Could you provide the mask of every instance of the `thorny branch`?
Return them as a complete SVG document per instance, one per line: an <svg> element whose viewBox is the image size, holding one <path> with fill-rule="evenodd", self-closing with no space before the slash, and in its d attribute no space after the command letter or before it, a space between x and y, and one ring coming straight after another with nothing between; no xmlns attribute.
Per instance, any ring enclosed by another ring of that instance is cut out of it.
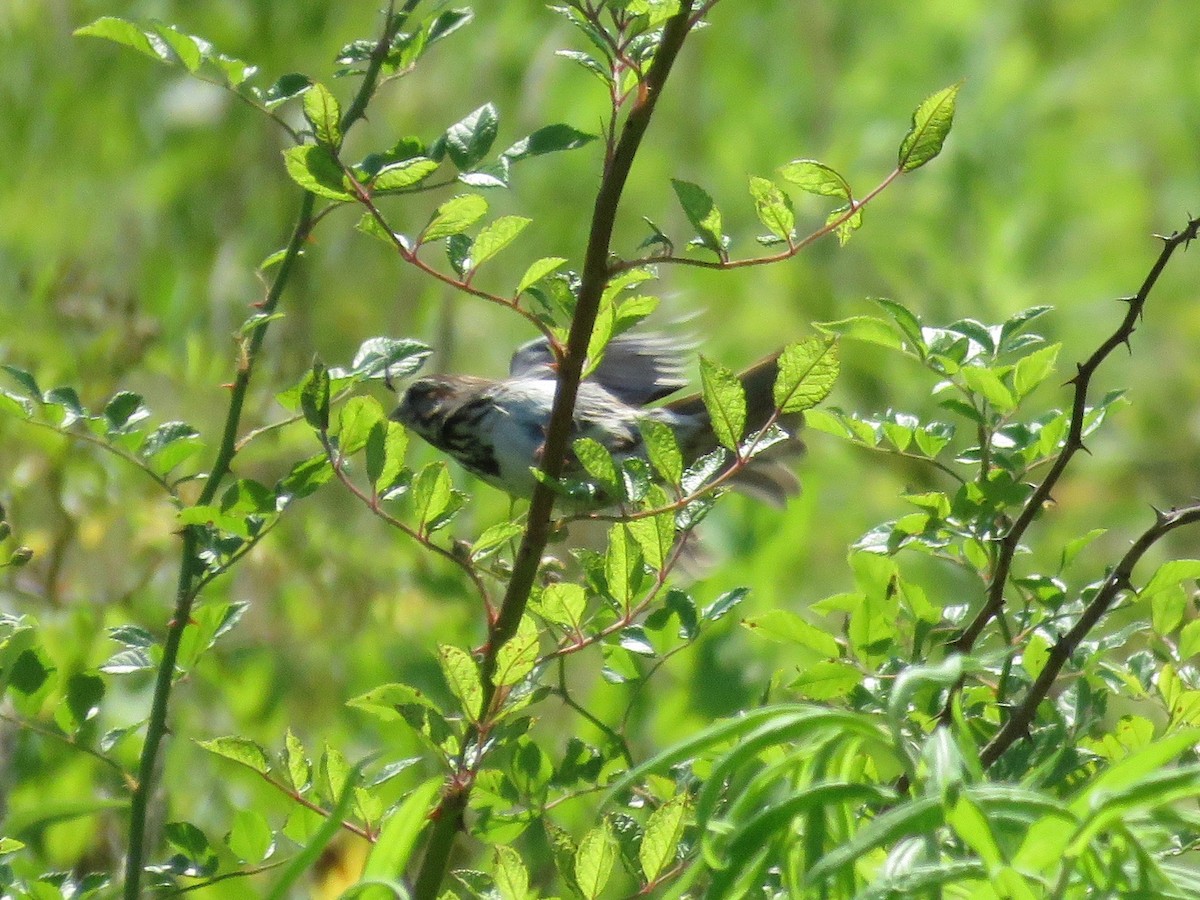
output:
<svg viewBox="0 0 1200 900"><path fill-rule="evenodd" d="M1163 238L1163 247L1137 293L1133 297L1122 298L1127 304L1126 315L1116 329L1084 363L1078 365L1076 374L1069 383L1074 384L1074 396L1068 435L1060 452L1044 478L1027 500L1020 514L1000 542L1000 550L984 604L971 622L948 646L962 654L969 653L990 620L1003 609L1007 584L1013 560L1024 534L1043 507L1075 454L1085 447L1082 440L1087 407L1087 398L1091 380L1097 369L1118 346L1128 346L1152 289L1175 251L1188 245L1200 232L1200 218L1192 218L1183 229Z"/></svg>

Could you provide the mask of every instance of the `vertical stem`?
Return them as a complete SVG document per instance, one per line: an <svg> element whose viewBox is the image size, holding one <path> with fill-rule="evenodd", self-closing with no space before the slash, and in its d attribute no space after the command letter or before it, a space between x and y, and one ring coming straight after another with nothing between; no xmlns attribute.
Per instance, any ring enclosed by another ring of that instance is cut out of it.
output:
<svg viewBox="0 0 1200 900"><path fill-rule="evenodd" d="M574 407L588 346L604 290L610 276L609 251L619 202L630 170L672 66L693 23L691 17L694 0L683 0L679 11L664 25L663 34L641 94L627 116L611 158L606 162L596 199L583 265L579 297L559 375L542 458L542 470L550 483L559 479L567 454L573 427ZM490 630L481 665L484 691L483 710L490 710L496 689L492 680L500 647L514 635L524 613L550 534L550 519L556 494L546 481L539 481L531 500L525 528L502 605ZM415 885L416 900L434 900L447 871L450 853L470 796L470 779L452 780L433 814L432 828ZM468 733L465 743L475 737Z"/></svg>

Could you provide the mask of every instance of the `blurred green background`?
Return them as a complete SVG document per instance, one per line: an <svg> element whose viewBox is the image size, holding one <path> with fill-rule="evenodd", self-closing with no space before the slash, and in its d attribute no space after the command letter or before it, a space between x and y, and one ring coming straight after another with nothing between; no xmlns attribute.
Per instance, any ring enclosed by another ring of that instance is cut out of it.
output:
<svg viewBox="0 0 1200 900"><path fill-rule="evenodd" d="M927 0L903 4L724 0L684 50L626 192L614 248L630 255L644 235L643 214L682 239L687 229L668 182L671 176L702 183L720 203L736 256L756 252L747 178L795 158L816 157L843 172L861 196L890 171L912 110L930 92L964 78L956 122L942 157L884 192L846 248L828 240L787 264L722 273L663 268L664 323L683 318L706 354L736 368L812 331L810 323L875 312L869 296L899 299L933 325L969 316L990 323L1033 304L1057 307L1043 326L1064 345L1061 371L1035 398L1047 407L1068 401L1058 384L1111 330L1159 249L1151 234L1174 230L1200 209L1200 37L1194 0L1138 4L1108 0ZM0 12L0 359L35 371L43 386L74 385L89 406L124 388L144 394L157 421L189 420L215 443L234 362L232 334L262 293L255 266L284 242L299 199L280 162L287 136L236 98L105 42L71 37L71 30L101 15L164 19L260 67L259 85L296 70L328 83L346 101L355 85L331 80L337 49L376 30L376 3L3 0ZM287 807L184 740L237 732L277 748L288 725L315 747L327 742L354 757L383 746L386 757L413 752L405 739L343 706L344 700L385 681L408 680L441 694L433 652L438 641L474 646L482 636L478 612L452 571L388 532L332 484L293 509L273 536L208 596L252 603L246 619L176 692L166 781L221 786L175 797L173 813L216 824L256 796L281 818ZM172 510L141 474L63 438L0 416L0 500L35 562L0 581L0 610L35 615L62 669L94 667L115 650L103 628L132 620L160 633L168 616L175 566ZM1030 534L1031 549L1053 559L1062 540L1096 526L1112 529L1083 557L1095 578L1158 507L1195 497L1200 466L1200 260L1192 251L1167 270L1128 355L1119 352L1101 372L1096 392L1127 385L1130 397L1057 493L1057 505ZM281 417L272 395L295 381L315 357L343 365L367 336L416 336L438 346L437 366L484 376L503 373L512 347L533 335L515 315L448 293L351 228L357 214L343 210L322 224L286 297L248 406L247 427ZM553 51L578 45L577 34L537 2L478 3L475 23L437 47L410 77L385 87L346 149L351 159L413 134L429 140L487 100L500 109L499 149L551 121L598 132L607 106L600 83ZM941 484L932 472L813 433L802 469L806 493L783 512L730 498L703 531L720 565L693 589L702 602L737 584L753 589L743 611L803 607L849 585L845 548L873 524L906 511L899 493ZM672 662L640 699L629 736L643 750L757 699L786 654L740 630L730 616L713 639ZM531 215L535 224L480 277L485 285L508 291L531 259L558 254L580 265L601 152L596 145L518 165L510 192L489 192L493 212ZM120 791L95 761L24 733L9 733L9 816L30 818L52 805ZM933 415L930 380L900 356L848 343L833 405L872 414L893 408ZM255 443L235 471L271 484L293 460L318 449L301 427ZM86 851L103 864L103 834L120 821L103 814L45 831L47 856L66 865ZM104 712L104 729L139 722L148 706L148 683L132 677ZM454 529L467 537L509 513L503 496L462 479L478 497ZM390 204L394 226L418 229L445 193ZM626 689L602 686L590 693L595 710L624 708ZM972 600L978 587L944 579L941 603ZM797 196L799 222L819 226L828 207ZM1186 532L1161 554L1197 555Z"/></svg>

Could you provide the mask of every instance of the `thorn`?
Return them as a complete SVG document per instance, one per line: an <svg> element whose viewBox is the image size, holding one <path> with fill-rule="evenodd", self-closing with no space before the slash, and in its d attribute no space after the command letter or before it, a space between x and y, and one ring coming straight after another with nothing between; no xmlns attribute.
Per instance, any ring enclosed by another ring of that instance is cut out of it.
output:
<svg viewBox="0 0 1200 900"><path fill-rule="evenodd" d="M1158 233L1154 233L1152 237L1161 241L1165 243L1169 243L1173 241L1176 237L1177 233L1173 233L1170 235L1165 235Z"/></svg>
<svg viewBox="0 0 1200 900"><path fill-rule="evenodd" d="M1166 523L1170 517L1169 513L1162 511L1151 503L1151 508L1154 512L1156 520L1156 525L1160 526Z"/></svg>
<svg viewBox="0 0 1200 900"><path fill-rule="evenodd" d="M1125 296L1116 298L1116 302L1131 304L1137 301L1137 296L1135 295L1133 296Z"/></svg>
<svg viewBox="0 0 1200 900"><path fill-rule="evenodd" d="M221 383L220 387L231 390L234 389L235 385L233 382L228 382L226 383Z"/></svg>

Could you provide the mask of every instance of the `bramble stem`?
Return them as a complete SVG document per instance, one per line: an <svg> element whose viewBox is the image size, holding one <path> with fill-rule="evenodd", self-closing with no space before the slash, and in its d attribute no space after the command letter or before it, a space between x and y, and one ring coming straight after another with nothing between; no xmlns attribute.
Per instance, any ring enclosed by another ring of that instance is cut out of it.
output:
<svg viewBox="0 0 1200 900"><path fill-rule="evenodd" d="M611 158L606 162L596 199L582 270L579 297L559 371L555 396L542 456L544 479L539 481L532 496L525 529L498 616L489 631L481 667L484 691L482 709L490 709L496 689L492 681L499 649L515 634L525 610L548 541L555 495L551 485L559 479L569 446L575 402L588 346L606 284L613 273L608 258L615 220L625 183L672 66L692 25L693 0L683 0L677 13L667 21L642 92L626 118ZM471 791L470 779L451 780L433 816L432 827L414 889L416 900L432 900L437 897L448 866L449 858Z"/></svg>

